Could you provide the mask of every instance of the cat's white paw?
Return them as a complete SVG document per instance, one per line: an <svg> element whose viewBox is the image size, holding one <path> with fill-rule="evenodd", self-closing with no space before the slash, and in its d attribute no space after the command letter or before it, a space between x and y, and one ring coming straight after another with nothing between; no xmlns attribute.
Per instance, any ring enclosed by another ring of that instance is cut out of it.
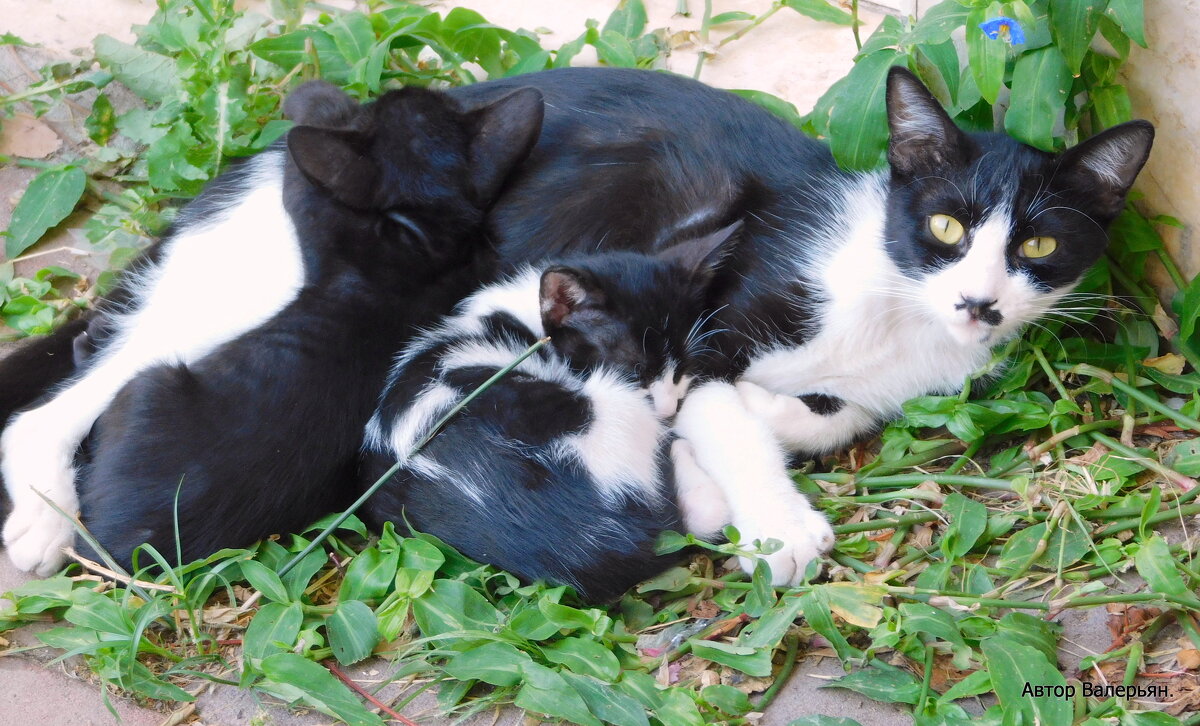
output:
<svg viewBox="0 0 1200 726"><path fill-rule="evenodd" d="M74 530L72 524L39 498L38 502L27 501L16 507L4 524L3 539L9 560L20 570L33 572L42 577L48 576L59 570L67 560L63 550L73 543Z"/></svg>
<svg viewBox="0 0 1200 726"><path fill-rule="evenodd" d="M676 495L686 530L702 539L712 539L719 535L723 527L731 522L732 515L725 494L712 478L698 465L692 445L684 439L677 439L672 443L671 451L674 473Z"/></svg>
<svg viewBox="0 0 1200 726"><path fill-rule="evenodd" d="M785 397L771 392L756 384L744 380L736 382L735 387L745 408L753 414L764 419L770 419L780 412Z"/></svg>
<svg viewBox="0 0 1200 726"><path fill-rule="evenodd" d="M834 532L825 517L811 508L798 492L801 501L781 502L774 508L759 510L753 518L746 517L734 522L740 533L742 543L751 543L756 539L763 543L768 539L780 540L784 545L777 551L768 555L760 555L771 567L773 586L793 586L800 583L810 562L830 550L835 542ZM755 558L741 557L739 561L742 569L748 573L753 573L756 562Z"/></svg>

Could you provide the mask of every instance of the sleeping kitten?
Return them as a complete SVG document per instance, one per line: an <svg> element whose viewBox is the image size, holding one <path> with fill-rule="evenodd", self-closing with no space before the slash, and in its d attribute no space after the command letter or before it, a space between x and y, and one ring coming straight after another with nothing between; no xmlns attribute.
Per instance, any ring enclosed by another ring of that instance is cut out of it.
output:
<svg viewBox="0 0 1200 726"><path fill-rule="evenodd" d="M142 304L105 322L112 329L84 376L45 405L16 417L4 434L4 475L17 507L4 530L11 560L45 575L62 564L60 548L72 535L71 527L28 489L41 489L68 511L75 511L74 449L90 428L90 460L80 473L84 523L124 566L134 546L147 541L164 553L174 551L173 502L178 485L182 552L189 561L220 548L245 545L267 534L297 529L350 497L361 435L386 374L392 353L423 322L444 313L480 283L480 270L490 269L482 226L484 214L509 170L530 148L541 124L541 94L521 89L469 113L441 93L407 87L362 107L331 85L315 83L300 87L287 101L286 112L299 123L282 142L227 175L181 214L181 226L136 278ZM222 274L209 244L225 250L244 267L264 274L222 315L203 303ZM66 410L64 428L48 425Z"/></svg>
<svg viewBox="0 0 1200 726"><path fill-rule="evenodd" d="M590 601L611 599L666 566L653 552L654 539L664 530L679 528L664 447L668 431L663 418L674 414L690 348L699 342L706 288L737 224L705 237L676 245L653 258L620 251L524 269L470 297L445 324L412 342L397 362L368 429L364 483L371 483L397 460L405 461L412 447L444 413L543 335L552 341L464 409L363 506L364 517L376 527L390 521L438 536L467 555L531 580L539 578L569 584Z"/></svg>

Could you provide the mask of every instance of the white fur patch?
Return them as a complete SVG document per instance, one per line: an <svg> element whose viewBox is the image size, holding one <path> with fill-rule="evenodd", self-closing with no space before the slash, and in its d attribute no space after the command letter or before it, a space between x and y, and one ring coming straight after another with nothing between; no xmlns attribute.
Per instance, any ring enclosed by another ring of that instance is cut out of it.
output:
<svg viewBox="0 0 1200 726"><path fill-rule="evenodd" d="M304 270L296 233L282 202L283 153L269 151L252 160L250 190L204 222L181 230L165 243L160 262L143 270L131 284L136 307L115 317L116 331L85 375L69 385L45 405L14 417L0 438L1 470L14 506L3 532L9 557L19 569L50 575L64 562L60 548L74 537L71 524L50 509L34 490L40 491L70 514L78 508L72 461L77 447L119 390L139 371L158 363L194 362L222 344L264 323L294 299L304 280ZM209 304L233 260L248 270L270 270L240 292L235 311L222 311Z"/></svg>
<svg viewBox="0 0 1200 726"><path fill-rule="evenodd" d="M580 392L589 399L592 411L592 420L584 433L564 438L567 443L591 473L602 495L612 501L617 501L626 496L636 496L643 499L655 496L660 475L657 456L659 444L666 430L646 398L645 392L604 369L589 374Z"/></svg>

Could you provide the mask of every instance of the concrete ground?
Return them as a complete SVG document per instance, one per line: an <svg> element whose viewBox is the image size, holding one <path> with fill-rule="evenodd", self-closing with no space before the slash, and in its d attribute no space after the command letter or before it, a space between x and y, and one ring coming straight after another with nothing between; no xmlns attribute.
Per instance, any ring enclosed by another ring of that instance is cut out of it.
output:
<svg viewBox="0 0 1200 726"><path fill-rule="evenodd" d="M855 46L847 29L817 23L792 12L781 12L755 31L752 39L730 44L725 52L708 62L701 78L715 86L765 90L792 101L804 114L827 87L849 69ZM68 56L101 32L131 41L130 26L146 21L155 9L151 0L0 0L0 16L6 20L3 30L44 46L35 52L0 46L0 81L17 89L31 81L31 69L50 56ZM49 648L36 648L0 658L0 726L25 726L45 724L108 724L117 721L103 704L100 688L78 661L50 664L56 653ZM817 713L854 718L865 726L886 726L912 722L900 709L842 690L820 687L843 672L835 658L806 657L760 723L769 726L784 726L801 715ZM267 696L218 685L201 695L194 709L172 713L142 706L114 695L110 697L121 723L132 725L188 722L210 724L326 724L330 719L318 713L298 713L270 703ZM542 43L551 48L576 37L588 18L604 19L616 0L512 2L508 0L457 0L433 5L440 9L461 5L472 7L502 27L550 28ZM82 138L81 125L86 113L67 108L42 119L6 120L0 134L0 152L55 159L70 156ZM90 251L77 225L84 215L69 221L29 254L16 271L26 274L47 264L59 264L91 277L104 267L104 258ZM1071 669L1085 653L1104 651L1110 643L1103 610L1062 615L1068 633L1062 663ZM0 228L6 227L14 203L35 171L13 166L0 167ZM672 32L697 28L701 0L690 0L696 12L692 18L672 16L677 0L649 0L650 27L669 27ZM423 724L450 723L437 714L431 696L406 706L405 714ZM374 660L350 672L363 683L377 682L389 672L386 662ZM767 0L717 0L715 11L740 10L760 12L770 5ZM0 554L0 594L27 580ZM7 634L10 649L36 645L36 625ZM695 64L695 52L682 48L669 59L672 70L689 73ZM469 723L517 724L523 719L518 711L483 715ZM882 16L867 11L864 38Z"/></svg>

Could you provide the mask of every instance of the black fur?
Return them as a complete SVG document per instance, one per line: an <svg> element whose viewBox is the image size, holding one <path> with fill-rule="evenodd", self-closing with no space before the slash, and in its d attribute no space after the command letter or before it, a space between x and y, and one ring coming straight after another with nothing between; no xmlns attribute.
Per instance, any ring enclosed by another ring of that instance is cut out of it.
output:
<svg viewBox="0 0 1200 726"><path fill-rule="evenodd" d="M269 533L293 531L348 502L363 428L371 413L393 351L420 325L441 315L476 285L491 267L482 229L486 200L478 198L477 168L481 163L503 171L521 159L536 136L541 117L537 92L517 92L483 110L464 112L442 94L415 88L389 93L365 108L338 103L340 92L321 85L301 94L302 100L319 106L310 116L294 98L288 109L302 121L342 124L335 128L301 125L290 131L285 147L265 153L288 153L283 202L300 235L306 281L297 298L273 319L190 365L160 366L142 372L125 387L95 425L80 483L83 521L106 549L128 567L132 549L143 541L174 557L173 499L178 485L180 534L185 562L226 547L247 545ZM481 130L493 115L506 116L507 144L478 157ZM363 174L377 182L366 189L359 184Z"/></svg>

